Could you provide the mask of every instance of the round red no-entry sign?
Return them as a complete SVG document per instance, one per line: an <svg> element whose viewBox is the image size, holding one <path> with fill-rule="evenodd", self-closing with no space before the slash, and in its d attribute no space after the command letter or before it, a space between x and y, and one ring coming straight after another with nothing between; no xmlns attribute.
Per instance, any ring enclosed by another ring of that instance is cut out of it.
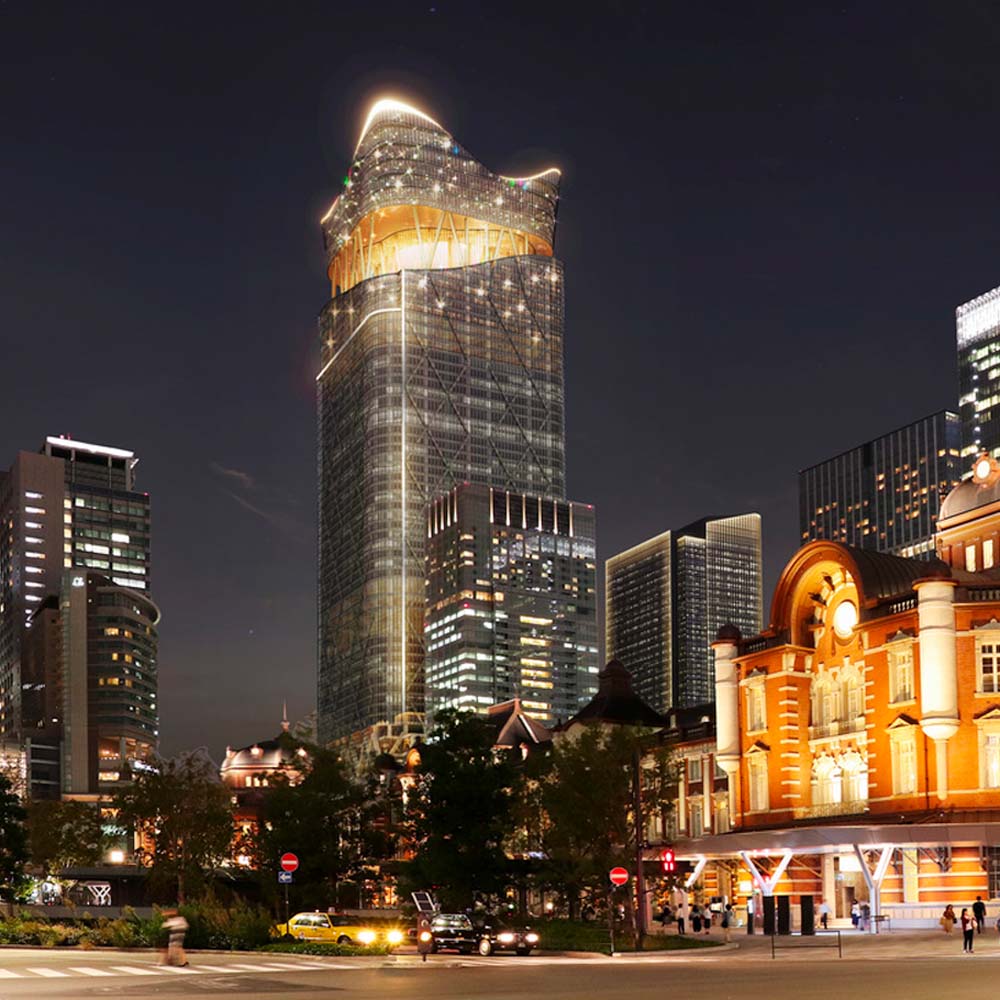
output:
<svg viewBox="0 0 1000 1000"><path fill-rule="evenodd" d="M629 872L623 867L615 867L610 870L609 874L609 878L612 884L616 886L623 886L629 881Z"/></svg>
<svg viewBox="0 0 1000 1000"><path fill-rule="evenodd" d="M284 853L280 859L280 866L283 871L290 872L295 872L299 866L299 858L293 853Z"/></svg>

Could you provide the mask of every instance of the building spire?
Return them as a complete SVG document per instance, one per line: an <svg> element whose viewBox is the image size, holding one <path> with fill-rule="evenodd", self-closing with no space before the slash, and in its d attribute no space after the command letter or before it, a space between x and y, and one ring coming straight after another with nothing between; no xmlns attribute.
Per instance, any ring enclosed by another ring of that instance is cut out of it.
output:
<svg viewBox="0 0 1000 1000"><path fill-rule="evenodd" d="M283 703L282 731L287 733L289 730L289 724L287 716L287 699Z"/></svg>

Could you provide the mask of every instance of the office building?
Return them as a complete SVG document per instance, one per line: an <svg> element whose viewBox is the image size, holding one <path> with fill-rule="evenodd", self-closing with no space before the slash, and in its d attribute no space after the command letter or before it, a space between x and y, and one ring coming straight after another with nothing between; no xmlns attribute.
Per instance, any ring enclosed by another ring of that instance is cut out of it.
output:
<svg viewBox="0 0 1000 1000"><path fill-rule="evenodd" d="M17 743L31 739L30 770L33 794L46 795L58 788L58 749L62 724L62 626L59 601L66 569L98 570L117 586L146 592L150 579L149 496L134 489L136 458L132 451L49 436L38 452L19 452L9 470L0 474L0 737Z"/></svg>
<svg viewBox="0 0 1000 1000"><path fill-rule="evenodd" d="M63 577L60 601L62 633L61 659L63 739L62 770L64 795L111 794L139 768L150 767L158 743L157 660L159 610L146 594L116 584L112 579L93 571L66 570Z"/></svg>
<svg viewBox="0 0 1000 1000"><path fill-rule="evenodd" d="M501 176L481 165L440 125L412 107L388 99L375 104L366 121L340 194L322 220L332 296L320 315L320 370L317 376L319 551L318 584L318 731L323 743L424 708L423 646L425 509L432 500L465 481L543 497L564 497L563 362L563 271L553 254L559 171L518 178Z"/></svg>
<svg viewBox="0 0 1000 1000"><path fill-rule="evenodd" d="M956 311L956 323L959 381L959 412L961 420L961 452L963 465L969 465L974 457L984 451L994 458L1000 456L1000 286L958 307Z"/></svg>
<svg viewBox="0 0 1000 1000"><path fill-rule="evenodd" d="M832 539L850 545L911 557L933 553L935 527L942 500L960 479L960 428L958 414L942 410L799 472L800 540Z"/></svg>
<svg viewBox="0 0 1000 1000"><path fill-rule="evenodd" d="M730 516L704 518L677 530L668 531L608 559L605 570L605 628L607 657L620 660L631 673L637 694L659 712L703 704L713 700L713 683L711 642L718 627L730 621L751 632L760 630L762 619L761 515L748 513Z"/></svg>
<svg viewBox="0 0 1000 1000"><path fill-rule="evenodd" d="M426 510L426 608L424 625L427 717L444 708L469 709L484 714L495 704L517 699L526 714L547 726L574 715L597 691L598 659L595 514L591 505L544 498L481 486L463 485L434 500Z"/></svg>

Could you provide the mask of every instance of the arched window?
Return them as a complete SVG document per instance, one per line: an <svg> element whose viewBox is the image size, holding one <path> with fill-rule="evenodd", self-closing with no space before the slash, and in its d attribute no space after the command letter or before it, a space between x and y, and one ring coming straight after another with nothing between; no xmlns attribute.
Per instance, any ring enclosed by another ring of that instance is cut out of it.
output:
<svg viewBox="0 0 1000 1000"><path fill-rule="evenodd" d="M840 765L843 772L843 783L844 801L854 802L867 801L869 796L867 764L863 757L855 750L849 750L840 756Z"/></svg>
<svg viewBox="0 0 1000 1000"><path fill-rule="evenodd" d="M844 713L841 718L846 721L853 721L864 714L864 689L863 678L860 671L856 667L852 666L843 673L843 705Z"/></svg>
<svg viewBox="0 0 1000 1000"><path fill-rule="evenodd" d="M823 805L836 804L842 802L842 772L836 761L831 756L823 755L815 759L813 765L813 802L817 805Z"/></svg>

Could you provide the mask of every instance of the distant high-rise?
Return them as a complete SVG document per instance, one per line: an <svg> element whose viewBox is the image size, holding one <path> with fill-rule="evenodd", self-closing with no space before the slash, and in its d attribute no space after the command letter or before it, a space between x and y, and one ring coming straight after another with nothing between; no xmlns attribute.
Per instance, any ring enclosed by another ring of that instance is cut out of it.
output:
<svg viewBox="0 0 1000 1000"><path fill-rule="evenodd" d="M538 497L466 484L433 501L427 511L425 658L427 716L449 707L485 712L492 705L518 696L526 713L547 725L573 716L597 691L598 661L595 512L590 505Z"/></svg>
<svg viewBox="0 0 1000 1000"><path fill-rule="evenodd" d="M501 177L480 164L440 125L412 107L388 100L375 103L363 128L343 190L322 220L332 297L320 315L321 367L317 376L319 549L318 586L318 736L325 742L424 707L423 643L425 510L428 503L464 481L540 496L562 498L565 490L563 408L563 272L553 253L559 174L554 169L523 178Z"/></svg>
<svg viewBox="0 0 1000 1000"><path fill-rule="evenodd" d="M60 601L62 630L61 659L61 689L63 726L62 781L63 793L73 795L109 794L131 778L135 768L151 768L158 741L157 664L159 609L145 594L120 586L98 572L69 570L64 573Z"/></svg>
<svg viewBox="0 0 1000 1000"><path fill-rule="evenodd" d="M59 599L66 569L96 570L109 578L114 585L141 592L148 590L150 578L150 497L134 488L135 455L131 451L59 437L47 437L39 453L19 452L9 471L0 474L0 740L31 739L37 751L32 759L54 762L53 749L61 735L63 697ZM51 767L46 765L43 785L54 786Z"/></svg>
<svg viewBox="0 0 1000 1000"><path fill-rule="evenodd" d="M907 557L917 557L933 554L935 527L941 502L961 477L959 416L942 410L799 472L800 529L802 542L827 539Z"/></svg>
<svg viewBox="0 0 1000 1000"><path fill-rule="evenodd" d="M961 429L961 454L964 468L983 450L993 457L1000 457L1000 286L958 307L956 317Z"/></svg>
<svg viewBox="0 0 1000 1000"><path fill-rule="evenodd" d="M720 625L734 624L745 634L757 634L762 626L761 515L747 513L724 517L707 517L674 531L668 531L608 559L605 570L606 656L620 660L632 674L635 689L641 698L661 712L711 702L714 696L712 642Z"/></svg>

